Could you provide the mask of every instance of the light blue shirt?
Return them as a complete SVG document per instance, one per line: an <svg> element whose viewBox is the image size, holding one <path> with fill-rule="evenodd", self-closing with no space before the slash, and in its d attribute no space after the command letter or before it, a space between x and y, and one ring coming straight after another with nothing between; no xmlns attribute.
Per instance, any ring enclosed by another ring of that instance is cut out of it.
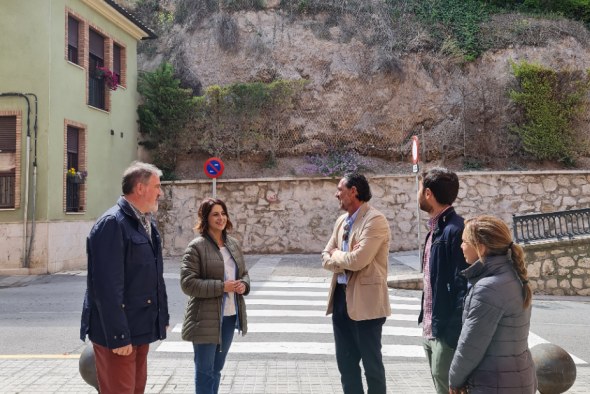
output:
<svg viewBox="0 0 590 394"><path fill-rule="evenodd" d="M357 211L351 216L349 215L345 220L346 224L348 224L349 228L349 238L348 238L350 241L350 235L352 231L352 227L357 216L359 212L362 207L362 204ZM339 274L337 278L337 283L340 284L347 284L348 280L348 277L349 273L344 273L346 274ZM349 249L349 245L348 241L343 241L342 246L342 251L347 253Z"/></svg>

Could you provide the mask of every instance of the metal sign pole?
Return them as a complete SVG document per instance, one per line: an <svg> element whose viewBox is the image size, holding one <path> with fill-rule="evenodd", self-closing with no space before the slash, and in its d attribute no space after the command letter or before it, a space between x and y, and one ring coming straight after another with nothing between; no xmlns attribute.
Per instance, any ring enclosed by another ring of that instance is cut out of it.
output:
<svg viewBox="0 0 590 394"><path fill-rule="evenodd" d="M213 178L213 198L216 198L216 178Z"/></svg>
<svg viewBox="0 0 590 394"><path fill-rule="evenodd" d="M423 271L423 266L421 252L422 254L421 243L421 234L420 229L421 225L420 216L419 195L418 196L419 190L419 177L417 173L416 176L416 187L417 209L417 220L418 224L417 226L418 232L417 230L418 236L418 245L419 259L420 273L424 272Z"/></svg>
<svg viewBox="0 0 590 394"><path fill-rule="evenodd" d="M418 137L414 136L412 139L412 151L413 167L413 171L416 175L416 187L417 209L417 220L418 250L420 270L421 274L423 271L423 266L421 252L421 233L420 229L421 225L420 217L419 194L420 187L419 176L419 148Z"/></svg>

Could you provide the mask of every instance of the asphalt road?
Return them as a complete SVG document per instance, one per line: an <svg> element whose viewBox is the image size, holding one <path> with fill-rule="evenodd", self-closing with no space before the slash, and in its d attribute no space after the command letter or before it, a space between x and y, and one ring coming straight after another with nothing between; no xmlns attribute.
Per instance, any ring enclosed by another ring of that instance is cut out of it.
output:
<svg viewBox="0 0 590 394"><path fill-rule="evenodd" d="M66 275L39 276L21 286L0 288L0 355L81 354L86 344L79 339L80 316L86 285L86 276ZM542 338L560 346L585 361L590 362L590 345L587 340L590 323L590 297L588 302L535 300L533 304L531 331ZM177 260L168 260L165 268L171 318L171 329L182 321L187 297L180 290L178 279L171 277L179 273L179 264ZM275 269L274 274L288 276L321 277L326 275L317 265L317 256L285 256ZM276 333L260 333L252 332L245 337L250 342L278 342L288 340L294 342L331 342L332 333L293 333L286 336ZM330 324L330 319L321 317L262 317L248 320L260 324L273 323ZM192 353L164 352L153 351L162 343L154 343L149 357L192 358ZM383 344L419 344L419 337L384 337ZM229 359L269 359L269 354L230 353ZM389 294L395 296L419 298L421 292L396 290ZM301 358L310 359L310 355L273 354L272 358L294 359ZM391 326L413 328L418 327L413 321L391 322ZM324 310L324 306L291 306L288 310ZM179 333L169 332L168 341L177 342L181 341ZM247 266L252 267L261 256L247 256ZM249 309L272 310L280 307L252 305ZM404 273L409 267L396 266L394 261L390 268ZM333 355L317 355L312 358L333 360ZM295 290L320 292L325 290L310 287ZM416 360L411 358L394 358L390 360ZM0 277L0 285L5 282L6 277ZM235 343L244 340L236 335ZM253 296L253 299L270 297Z"/></svg>

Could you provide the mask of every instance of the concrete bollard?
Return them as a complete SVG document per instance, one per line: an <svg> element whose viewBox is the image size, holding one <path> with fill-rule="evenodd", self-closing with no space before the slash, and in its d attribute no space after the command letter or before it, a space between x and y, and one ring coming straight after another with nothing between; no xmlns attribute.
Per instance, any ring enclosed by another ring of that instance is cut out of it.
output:
<svg viewBox="0 0 590 394"><path fill-rule="evenodd" d="M99 392L99 388L96 369L94 349L92 344L89 344L84 350L81 355L79 361L79 371L81 376L86 383L93 387Z"/></svg>
<svg viewBox="0 0 590 394"><path fill-rule="evenodd" d="M553 344L547 343L537 345L530 349L532 354L533 360L535 365L538 382L538 391L542 394L560 394L565 392L574 385L576 377L576 366L570 355L562 348Z"/></svg>

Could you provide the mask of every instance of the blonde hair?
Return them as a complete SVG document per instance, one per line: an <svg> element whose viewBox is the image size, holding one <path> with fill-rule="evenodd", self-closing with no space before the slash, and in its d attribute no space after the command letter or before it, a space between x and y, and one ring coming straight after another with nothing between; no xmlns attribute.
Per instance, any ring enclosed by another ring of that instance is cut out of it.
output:
<svg viewBox="0 0 590 394"><path fill-rule="evenodd" d="M466 242L475 248L481 262L485 263L484 258L488 256L504 255L511 251L511 257L514 268L520 279L523 285L524 308L529 309L532 299L532 289L528 281L528 275L524 260L524 251L519 245L514 243L508 226L501 220L495 217L482 215L480 216L469 218L465 221L465 228L464 230ZM486 252L483 257L480 253L480 245L485 246Z"/></svg>

